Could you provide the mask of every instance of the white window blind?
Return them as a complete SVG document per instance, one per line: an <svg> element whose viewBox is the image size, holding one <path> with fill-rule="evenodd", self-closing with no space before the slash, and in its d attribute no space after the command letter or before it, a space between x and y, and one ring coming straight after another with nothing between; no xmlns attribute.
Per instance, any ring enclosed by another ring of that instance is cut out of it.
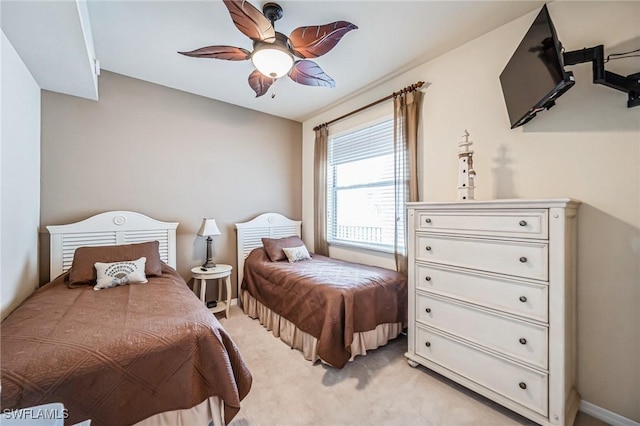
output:
<svg viewBox="0 0 640 426"><path fill-rule="evenodd" d="M393 249L395 220L394 203L394 175L393 120L391 119L353 132L330 138L328 149L327 192L327 236L329 243L350 244L388 251Z"/></svg>

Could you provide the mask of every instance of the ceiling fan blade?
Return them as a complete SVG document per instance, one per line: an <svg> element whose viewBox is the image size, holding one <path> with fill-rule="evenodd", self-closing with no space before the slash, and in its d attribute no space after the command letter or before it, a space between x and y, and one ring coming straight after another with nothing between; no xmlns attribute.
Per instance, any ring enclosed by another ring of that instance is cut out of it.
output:
<svg viewBox="0 0 640 426"><path fill-rule="evenodd" d="M322 70L315 62L308 60L297 60L289 73L290 78L297 83L310 86L335 87L335 81Z"/></svg>
<svg viewBox="0 0 640 426"><path fill-rule="evenodd" d="M254 41L258 41L271 42L275 41L275 31L270 21L256 8L245 0L224 0L225 5L229 11L233 21L237 28L244 34Z"/></svg>
<svg viewBox="0 0 640 426"><path fill-rule="evenodd" d="M332 23L318 26L308 26L297 28L290 34L289 38L295 55L304 58L314 58L323 55L335 47L344 35L349 31L359 28L355 25L346 21L337 21Z"/></svg>
<svg viewBox="0 0 640 426"><path fill-rule="evenodd" d="M260 97L266 93L275 81L275 79L265 76L257 70L254 70L250 75L248 79L249 84L256 94L256 97Z"/></svg>
<svg viewBox="0 0 640 426"><path fill-rule="evenodd" d="M245 49L231 46L208 46L188 52L177 52L180 54L191 57L202 58L211 58L235 61L247 60L250 56L251 52Z"/></svg>

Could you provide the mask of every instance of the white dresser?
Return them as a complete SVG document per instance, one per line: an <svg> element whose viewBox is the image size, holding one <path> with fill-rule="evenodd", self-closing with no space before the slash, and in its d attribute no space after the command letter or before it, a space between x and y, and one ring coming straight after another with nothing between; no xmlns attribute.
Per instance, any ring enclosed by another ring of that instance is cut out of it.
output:
<svg viewBox="0 0 640 426"><path fill-rule="evenodd" d="M578 409L579 397L576 391L576 338L575 273L577 209L580 202L568 199L512 200L408 203L409 299L409 339L407 357L411 366L420 364L441 374L538 423L556 425L572 424Z"/></svg>

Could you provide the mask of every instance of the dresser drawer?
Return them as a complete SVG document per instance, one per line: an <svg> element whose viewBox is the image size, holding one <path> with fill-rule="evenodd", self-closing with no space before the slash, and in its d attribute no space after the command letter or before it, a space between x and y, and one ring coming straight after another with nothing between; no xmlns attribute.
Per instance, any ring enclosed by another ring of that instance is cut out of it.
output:
<svg viewBox="0 0 640 426"><path fill-rule="evenodd" d="M547 374L522 366L517 363L495 356L453 339L447 337L433 330L421 327L416 327L416 353L423 357L471 380L532 410L545 416L548 414L548 378Z"/></svg>
<svg viewBox="0 0 640 426"><path fill-rule="evenodd" d="M546 281L548 277L548 245L542 242L538 243L492 239L453 237L437 235L419 234L416 238L416 244L414 248L417 260L476 269L483 271L493 272Z"/></svg>
<svg viewBox="0 0 640 426"><path fill-rule="evenodd" d="M528 209L524 210L479 210L449 211L443 210L425 211L421 210L417 211L415 217L417 230L470 235L482 235L508 237L543 239L548 239L548 214L546 209Z"/></svg>
<svg viewBox="0 0 640 426"><path fill-rule="evenodd" d="M548 331L546 327L498 315L485 310L481 310L446 299L420 294L416 294L416 320L430 326L458 336L464 339L489 348L521 361L543 369L548 368L547 351Z"/></svg>
<svg viewBox="0 0 640 426"><path fill-rule="evenodd" d="M544 322L548 322L548 285L507 278L503 276L483 274L472 271L435 266L436 265L416 264L415 288L446 296L522 316Z"/></svg>

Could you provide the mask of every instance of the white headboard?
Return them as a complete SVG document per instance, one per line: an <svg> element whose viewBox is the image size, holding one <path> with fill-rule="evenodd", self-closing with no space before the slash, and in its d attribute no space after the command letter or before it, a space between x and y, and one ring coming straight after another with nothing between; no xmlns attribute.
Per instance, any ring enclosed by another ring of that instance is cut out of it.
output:
<svg viewBox="0 0 640 426"><path fill-rule="evenodd" d="M82 246L92 246L115 245L138 243L158 240L160 244L159 248L161 260L174 268L176 267L176 229L179 223L161 222L139 213L127 211L112 211L96 215L82 221L65 225L47 226L50 236L50 278L52 279L67 271L71 266L75 250Z"/></svg>
<svg viewBox="0 0 640 426"><path fill-rule="evenodd" d="M247 222L235 224L237 231L237 265L238 287L238 295L240 296L239 290L242 282L244 269L244 260L252 250L262 246L261 238L281 238L294 235L301 236L301 221L294 221L278 213L264 213Z"/></svg>

